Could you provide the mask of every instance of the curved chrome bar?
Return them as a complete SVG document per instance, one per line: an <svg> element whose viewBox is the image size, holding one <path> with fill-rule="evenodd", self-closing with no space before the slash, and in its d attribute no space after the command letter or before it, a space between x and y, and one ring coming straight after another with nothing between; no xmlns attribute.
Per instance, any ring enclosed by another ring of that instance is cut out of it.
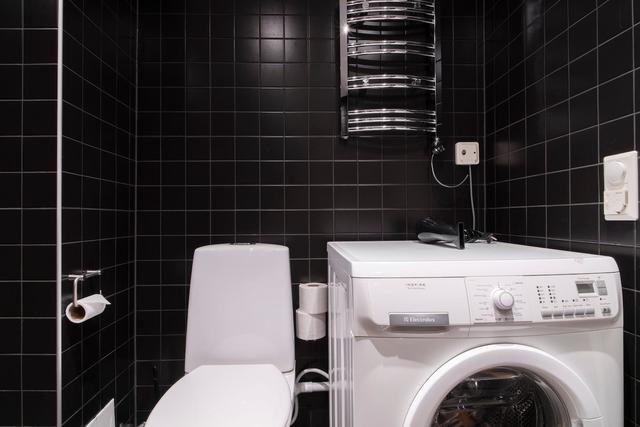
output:
<svg viewBox="0 0 640 427"><path fill-rule="evenodd" d="M371 75L353 76L348 78L348 81L351 82L361 80L401 80L424 81L431 82L435 83L435 78L428 77L424 76L399 74L378 74L376 75Z"/></svg>
<svg viewBox="0 0 640 427"><path fill-rule="evenodd" d="M349 42L348 45L349 48L358 48L374 46L407 46L419 48L430 49L435 49L434 45L430 43L425 43L416 41L398 40L389 40L371 41L367 40L362 42L356 41Z"/></svg>
<svg viewBox="0 0 640 427"><path fill-rule="evenodd" d="M435 117L436 115L435 111L427 110L403 109L384 109L373 109L353 110L348 113L351 115L362 115L385 114L392 114L415 115L422 115L436 118Z"/></svg>
<svg viewBox="0 0 640 427"><path fill-rule="evenodd" d="M384 117L380 118L370 117L368 118L361 118L349 119L349 124L379 123L421 123L436 124L435 120L421 119L417 118L403 117Z"/></svg>
<svg viewBox="0 0 640 427"><path fill-rule="evenodd" d="M428 24L435 24L435 20L433 17L429 18L425 18L417 16L389 14L384 14L380 15L366 16L351 17L347 18L347 23L353 23L373 21L389 20L396 21L413 21Z"/></svg>
<svg viewBox="0 0 640 427"><path fill-rule="evenodd" d="M415 126L393 125L381 125L379 126L359 126L349 127L349 132L354 133L369 132L392 131L398 131L421 132L434 132L436 131L435 127L419 127Z"/></svg>
<svg viewBox="0 0 640 427"><path fill-rule="evenodd" d="M396 88L403 89L418 89L422 90L435 91L435 79L411 75L382 74L376 75L356 76L348 78L348 90L374 89Z"/></svg>
<svg viewBox="0 0 640 427"><path fill-rule="evenodd" d="M389 40L385 40L377 42L372 41L358 42L351 42L348 46L348 56L355 57L364 55L387 54L406 54L430 57L435 57L435 46L428 44L418 42Z"/></svg>
<svg viewBox="0 0 640 427"><path fill-rule="evenodd" d="M348 7L359 6L363 6L366 4L408 4L418 6L422 6L428 8L434 9L435 8L433 0L349 0L346 2Z"/></svg>

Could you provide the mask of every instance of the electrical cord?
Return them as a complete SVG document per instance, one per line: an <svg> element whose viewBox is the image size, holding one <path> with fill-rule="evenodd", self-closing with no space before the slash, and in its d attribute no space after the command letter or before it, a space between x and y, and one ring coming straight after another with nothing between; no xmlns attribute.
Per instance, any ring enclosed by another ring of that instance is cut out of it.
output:
<svg viewBox="0 0 640 427"><path fill-rule="evenodd" d="M444 184L444 183L439 180L435 172L434 164L434 160L435 154L432 154L430 164L431 162L431 169L433 176L438 184L446 188L457 188L464 184L469 177L469 175L465 176L465 178L457 184L453 185Z"/></svg>
<svg viewBox="0 0 640 427"><path fill-rule="evenodd" d="M453 185L449 185L444 183L440 181L436 174L434 164L434 158L436 154L434 151L431 156L430 163L432 175L438 184L446 188L452 189L457 188L461 186L469 179L469 186L470 200L472 215L472 227L475 231L476 227L476 217L473 191L472 170L470 165L469 167L469 171L467 175L457 184Z"/></svg>
<svg viewBox="0 0 640 427"><path fill-rule="evenodd" d="M472 215L472 226L473 230L476 230L476 217L474 201L473 189L472 172L471 166L469 166L469 171L468 175L469 179L469 184L470 200Z"/></svg>
<svg viewBox="0 0 640 427"><path fill-rule="evenodd" d="M299 410L297 386L301 378L307 374L311 373L315 373L320 375L329 380L329 376L328 373L320 369L314 368L310 368L302 371L296 376L294 384L294 392L295 396L293 412L291 418L290 425L293 425L297 418Z"/></svg>

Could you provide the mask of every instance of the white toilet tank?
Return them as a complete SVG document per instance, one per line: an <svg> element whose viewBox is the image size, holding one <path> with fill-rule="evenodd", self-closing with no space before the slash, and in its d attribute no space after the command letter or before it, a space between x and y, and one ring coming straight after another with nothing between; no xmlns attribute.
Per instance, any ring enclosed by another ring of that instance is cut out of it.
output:
<svg viewBox="0 0 640 427"><path fill-rule="evenodd" d="M282 372L293 371L295 362L294 347L293 312L288 247L268 244L219 244L197 248L194 255L190 289L185 360L185 371L189 372L201 365L226 364L273 364Z"/></svg>

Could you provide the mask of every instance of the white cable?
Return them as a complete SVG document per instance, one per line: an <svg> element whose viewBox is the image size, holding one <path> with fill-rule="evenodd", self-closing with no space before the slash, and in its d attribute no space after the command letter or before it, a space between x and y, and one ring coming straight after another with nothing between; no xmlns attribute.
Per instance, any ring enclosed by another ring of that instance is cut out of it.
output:
<svg viewBox="0 0 640 427"><path fill-rule="evenodd" d="M329 381L322 382L306 381L304 382L299 382L296 386L296 394L302 394L318 392L327 392L330 390Z"/></svg>
<svg viewBox="0 0 640 427"><path fill-rule="evenodd" d="M329 380L329 374L324 371L320 369L316 368L310 368L302 371L296 376L296 378L295 382L298 383L300 379L304 376L309 373L315 373L320 375Z"/></svg>
<svg viewBox="0 0 640 427"><path fill-rule="evenodd" d="M433 176L438 184L446 188L455 188L459 187L464 184L469 177L469 175L468 175L461 181L458 184L452 185L445 184L440 181L436 175L434 165L434 159L435 155L433 154L432 153L430 162L431 164L431 169Z"/></svg>
<svg viewBox="0 0 640 427"><path fill-rule="evenodd" d="M329 375L324 371L320 369L314 368L310 368L302 371L296 376L294 383L294 392L295 396L293 412L291 418L290 425L293 425L296 420L298 416L299 409L298 398L298 391L296 386L299 382L301 378L305 375L309 373L315 373L320 375L329 380Z"/></svg>
<svg viewBox="0 0 640 427"><path fill-rule="evenodd" d="M296 394L294 401L294 407L293 412L291 418L290 425L293 425L295 422L298 416L298 410L299 412L298 405L298 397Z"/></svg>
<svg viewBox="0 0 640 427"><path fill-rule="evenodd" d="M470 201L471 205L473 230L474 229L475 231L476 227L476 219L474 203L473 189L472 174L472 170L470 165L469 167L469 173L468 175L469 179Z"/></svg>

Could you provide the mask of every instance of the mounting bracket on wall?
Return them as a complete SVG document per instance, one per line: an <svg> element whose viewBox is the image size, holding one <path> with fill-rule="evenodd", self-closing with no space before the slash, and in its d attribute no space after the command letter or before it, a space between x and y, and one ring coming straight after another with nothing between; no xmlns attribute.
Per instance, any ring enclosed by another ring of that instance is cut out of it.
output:
<svg viewBox="0 0 640 427"><path fill-rule="evenodd" d="M101 270L87 270L78 274L74 274L64 275L63 278L65 280L73 280L73 304L76 308L78 305L78 283L92 277L101 275Z"/></svg>

